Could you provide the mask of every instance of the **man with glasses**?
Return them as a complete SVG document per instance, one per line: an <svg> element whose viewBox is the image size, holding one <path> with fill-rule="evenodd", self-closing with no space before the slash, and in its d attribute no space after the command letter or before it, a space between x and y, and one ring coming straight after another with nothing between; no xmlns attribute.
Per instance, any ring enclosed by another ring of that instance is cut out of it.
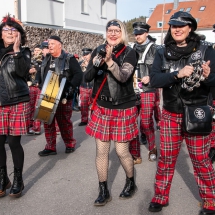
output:
<svg viewBox="0 0 215 215"><path fill-rule="evenodd" d="M134 81L136 88L136 92L140 94L141 98L140 105L140 127L142 143L145 144L148 142L148 146L149 150L148 159L150 161L154 161L157 156L157 151L155 143L155 139L153 118L153 114L155 110L156 106L157 96L157 90L151 87L150 84L149 74L150 74L153 61L156 50L156 45L154 44L155 40L148 34L150 26L146 23L142 22L134 22L133 25L133 33L135 36L136 43L133 45L133 49L136 50L139 55L138 65L137 66L134 77ZM138 164L142 162L140 155L140 147L139 136L130 142L130 151L134 159L134 163ZM160 110L158 110L158 114L160 117Z"/></svg>

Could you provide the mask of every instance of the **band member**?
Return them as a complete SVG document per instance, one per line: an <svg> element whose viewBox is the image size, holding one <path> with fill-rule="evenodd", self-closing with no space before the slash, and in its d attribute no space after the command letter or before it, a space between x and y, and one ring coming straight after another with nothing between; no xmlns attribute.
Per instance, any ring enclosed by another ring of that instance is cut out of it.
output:
<svg viewBox="0 0 215 215"><path fill-rule="evenodd" d="M84 75L83 74L83 79L79 89L80 91L80 101L81 117L81 121L79 124L79 126L83 126L87 125L88 121L89 113L89 106L91 105L92 101L92 92L93 82L88 82L90 83L85 82L84 77ZM80 63L83 73L85 74L86 69L88 65L89 61L91 57L91 54L93 50L89 48L86 48L82 49L82 57L83 61Z"/></svg>
<svg viewBox="0 0 215 215"><path fill-rule="evenodd" d="M0 197L5 196L6 190L11 187L9 195L12 197L20 197L24 187L22 175L24 160L24 152L21 143L21 136L27 134L29 127L30 118L29 117L30 112L29 101L30 99L28 86L26 80L30 67L31 60L30 58L31 52L27 47L23 48L20 44L25 45L26 41L26 35L21 22L13 18L9 16L4 17L0 26L0 59L1 63L0 72L1 70L0 79L0 113L1 117L0 124ZM14 178L12 186L7 174L6 160L7 158L5 147L5 141L8 134L8 143L12 154L14 169Z"/></svg>
<svg viewBox="0 0 215 215"><path fill-rule="evenodd" d="M41 74L42 82L43 84L49 70L59 73L61 79L65 76L67 80L59 103L53 120L51 124L44 123L44 127L45 135L47 143L44 150L37 153L41 156L53 155L57 154L56 149L56 133L55 120L56 118L60 131L61 135L66 147L65 153L70 153L75 151L76 140L73 137L73 124L71 120L72 112L72 102L73 94L72 89L74 89L80 85L82 77L82 72L78 62L73 55L66 53L62 48L62 43L61 39L57 36L52 35L48 40L49 50L49 54L46 55L43 61L41 68ZM67 101L66 104L63 104L62 101L65 97Z"/></svg>
<svg viewBox="0 0 215 215"><path fill-rule="evenodd" d="M154 56L156 51L156 47L153 40L149 35L149 31L150 25L143 22L134 22L133 25L133 33L135 36L136 43L134 44L133 49L139 54L139 58L137 68L135 73L134 80L136 83L136 87L135 91L140 94L141 98L140 107L140 123L141 137L146 136L147 141L149 150L148 157L148 161L154 161L157 156L157 151L155 141L153 114L156 107L157 97L157 89L153 88L150 84L150 80L149 76L151 72L152 62L153 64ZM139 148L140 143L139 142L139 136L130 142L130 152L134 154L133 148ZM140 153L138 153L138 156L133 155L135 163L140 163ZM160 116L160 111L159 113Z"/></svg>
<svg viewBox="0 0 215 215"><path fill-rule="evenodd" d="M152 72L150 75L150 82L152 87L163 88L163 102L162 117L160 125L160 155L158 163L157 172L155 178L155 193L149 207L149 211L154 212L161 211L164 206L168 206L170 189L174 173L176 163L183 139L185 140L187 147L194 169L194 176L199 189L199 193L202 200L203 208L199 214L215 214L215 172L208 155L210 147L210 135L197 135L186 132L183 128L182 120L184 115L183 108L184 104L188 105L202 106L210 104L208 100L211 86L215 86L215 52L212 47L212 44L200 40L200 38L195 32L197 25L196 19L189 13L179 11L172 15L168 23L170 26L164 41L165 46L160 46L156 53L152 68ZM199 75L199 81L200 85L194 85L197 83L193 79L193 73L198 73L199 68L203 76ZM191 82L187 81L191 79Z"/></svg>
<svg viewBox="0 0 215 215"><path fill-rule="evenodd" d="M34 54L31 60L31 67L29 71L28 82L27 81L30 91L30 106L31 110L30 119L30 126L28 134L34 134L39 135L41 132L41 121L37 119L35 120L33 119L35 108L36 103L38 95L40 94L39 83L38 77L39 77L37 73L40 73L40 69L42 62L42 50L40 49L40 45L37 45L34 49Z"/></svg>
<svg viewBox="0 0 215 215"><path fill-rule="evenodd" d="M120 198L125 199L132 197L136 190L136 185L134 179L134 166L132 157L129 151L129 142L138 135L137 118L136 96L133 87L133 79L134 69L137 62L136 54L134 50L127 46L127 33L124 24L120 21L115 19L108 22L106 26L106 43L98 47L93 51L85 76L85 81L90 82L94 80L93 93L94 102L92 107L93 111L91 115L91 119L86 126L86 133L95 138L96 146L96 165L99 181L99 186L100 190L98 198L94 202L95 206L105 205L111 198L110 194L107 187L107 182L109 155L111 140L115 142L116 152L125 171L126 175L126 183L120 195ZM96 106L94 106L96 100L97 102Z"/></svg>

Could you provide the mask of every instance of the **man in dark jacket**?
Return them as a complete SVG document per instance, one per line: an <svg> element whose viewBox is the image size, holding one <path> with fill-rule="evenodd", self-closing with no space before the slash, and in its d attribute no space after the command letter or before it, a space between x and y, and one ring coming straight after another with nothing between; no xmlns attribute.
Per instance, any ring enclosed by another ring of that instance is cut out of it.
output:
<svg viewBox="0 0 215 215"><path fill-rule="evenodd" d="M147 142L149 146L149 150L148 161L154 161L157 155L157 151L155 143L155 139L153 118L153 114L156 108L156 104L159 99L159 96L157 97L158 90L150 86L150 80L149 75L151 71L151 68L156 50L156 45L154 44L155 40L148 34L150 26L146 23L142 22L134 22L133 25L133 33L135 36L136 43L133 45L133 49L136 50L139 55L138 65L137 66L134 77L134 86L136 93L140 94L141 98L140 109L140 125L141 137L143 144ZM131 141L130 146L130 151L134 158L134 163L136 164L141 163L141 160L139 146L139 137L138 137ZM160 118L160 111L158 106L157 114ZM137 153L135 154L135 150Z"/></svg>
<svg viewBox="0 0 215 215"><path fill-rule="evenodd" d="M66 83L64 87L62 95L56 111L55 116L51 124L49 125L45 123L44 124L45 135L47 143L44 150L37 153L41 156L53 155L57 154L56 149L56 137L55 118L59 126L60 132L66 146L65 153L70 153L75 151L76 140L73 137L73 124L71 120L72 112L72 106L73 90L80 85L82 78L82 72L80 66L74 56L65 52L62 48L62 43L61 39L57 36L51 36L48 41L49 45L49 52L44 59L41 68L41 75L42 83L44 83L47 74L49 70L54 71L60 75L60 81L64 77L66 77ZM62 98L64 100L62 103Z"/></svg>

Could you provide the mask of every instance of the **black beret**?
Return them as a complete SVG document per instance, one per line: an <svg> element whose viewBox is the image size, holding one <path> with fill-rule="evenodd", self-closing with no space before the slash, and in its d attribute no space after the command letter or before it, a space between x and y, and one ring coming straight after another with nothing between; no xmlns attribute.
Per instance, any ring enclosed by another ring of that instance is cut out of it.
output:
<svg viewBox="0 0 215 215"><path fill-rule="evenodd" d="M47 48L48 48L48 41L43 41L41 44L40 48L42 49Z"/></svg>
<svg viewBox="0 0 215 215"><path fill-rule="evenodd" d="M61 43L62 43L61 39L59 39L61 38L55 35L51 36L50 35L49 39L52 39L57 41Z"/></svg>

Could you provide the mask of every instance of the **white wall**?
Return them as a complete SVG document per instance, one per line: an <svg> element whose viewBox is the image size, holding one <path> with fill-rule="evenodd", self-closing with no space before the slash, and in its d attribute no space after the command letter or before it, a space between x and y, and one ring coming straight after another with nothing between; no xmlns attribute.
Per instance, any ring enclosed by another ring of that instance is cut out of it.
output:
<svg viewBox="0 0 215 215"><path fill-rule="evenodd" d="M4 16L9 13L12 15L16 14L14 12L14 0L0 0L1 5L0 8L0 22Z"/></svg>

